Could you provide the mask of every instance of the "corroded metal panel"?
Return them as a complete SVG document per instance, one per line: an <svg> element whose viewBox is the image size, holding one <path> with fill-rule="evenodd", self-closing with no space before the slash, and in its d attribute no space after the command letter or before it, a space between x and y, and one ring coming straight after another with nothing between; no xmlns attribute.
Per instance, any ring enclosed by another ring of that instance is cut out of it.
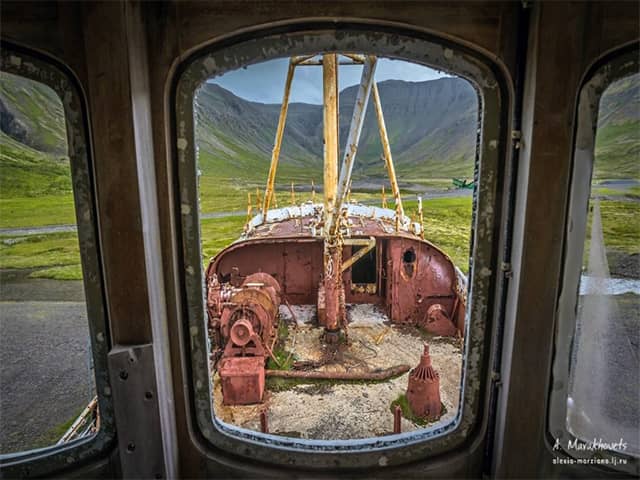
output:
<svg viewBox="0 0 640 480"><path fill-rule="evenodd" d="M109 353L109 370L113 393L121 467L124 478L166 478L162 437L152 343L133 346L116 346Z"/></svg>

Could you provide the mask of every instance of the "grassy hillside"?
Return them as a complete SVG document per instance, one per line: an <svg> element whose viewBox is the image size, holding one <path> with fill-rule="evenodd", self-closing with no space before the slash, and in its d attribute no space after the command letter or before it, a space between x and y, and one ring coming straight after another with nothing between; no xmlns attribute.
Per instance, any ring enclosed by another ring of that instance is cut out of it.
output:
<svg viewBox="0 0 640 480"><path fill-rule="evenodd" d="M640 178L640 74L635 74L613 83L606 89L601 98L598 119L598 127L596 137L596 161L594 175L596 179L615 178Z"/></svg>
<svg viewBox="0 0 640 480"><path fill-rule="evenodd" d="M69 160L67 156L66 130L62 103L53 90L43 84L5 73L0 74L0 228L19 227L64 223L69 224L75 222Z"/></svg>
<svg viewBox="0 0 640 480"><path fill-rule="evenodd" d="M384 81L378 85L393 157L399 173L419 172L430 177L445 178L454 175L472 175L477 119L477 97L469 82L454 78L445 78L424 82ZM281 105L270 105L247 101L234 95L218 85L205 83L199 90L195 104L197 125L196 138L199 148L200 167L204 175L215 170L216 177L262 180L268 170ZM322 106L294 103L289 106L277 178L303 180L320 179L322 164ZM382 149L374 107L370 101L367 111L358 149L357 166L354 170L354 179L386 176L382 154ZM340 92L340 140L342 153L346 144L357 88L353 85Z"/></svg>

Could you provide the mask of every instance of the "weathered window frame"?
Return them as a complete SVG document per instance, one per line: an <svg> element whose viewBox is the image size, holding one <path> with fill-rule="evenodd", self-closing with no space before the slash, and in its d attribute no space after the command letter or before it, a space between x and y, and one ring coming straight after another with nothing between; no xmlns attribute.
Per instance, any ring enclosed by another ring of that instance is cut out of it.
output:
<svg viewBox="0 0 640 480"><path fill-rule="evenodd" d="M54 445L29 451L0 455L0 468L2 475L12 478L22 478L52 474L69 466L96 456L108 450L115 439L115 426L107 366L107 356L110 346L110 336L108 328L101 260L98 236L96 197L86 104L78 82L72 72L57 60L2 40L0 44L0 70L45 84L59 96L64 108L79 246L94 368L96 389L100 414L100 427L97 434L58 446Z"/></svg>
<svg viewBox="0 0 640 480"><path fill-rule="evenodd" d="M251 459L264 459L272 464L310 468L369 467L399 464L436 455L451 450L471 441L486 425L486 401L488 394L489 343L494 302L499 301L499 237L507 144L508 90L501 72L492 61L449 41L420 32L388 27L336 22L316 22L248 33L212 44L195 53L178 66L171 93L173 164L178 187L174 200L176 212L180 212L178 239L181 255L179 262L182 301L184 306L183 324L186 350L190 356L190 385L196 425L201 435L215 448ZM259 433L226 424L216 418L213 411L209 377L199 223L197 173L193 102L196 89L208 78L247 65L279 57L310 54L319 51L355 51L410 61L453 73L470 81L478 91L481 113L481 135L476 174L479 186L474 193L470 295L471 303L468 312L460 408L454 421L438 428L384 437L353 440L304 440Z"/></svg>
<svg viewBox="0 0 640 480"><path fill-rule="evenodd" d="M617 80L640 71L638 43L609 55L592 67L582 83L579 93L576 117L576 126L568 210L565 224L564 255L560 294L556 311L555 347L550 385L548 415L547 447L554 455L578 459L592 459L602 454L597 451L568 450L568 442L578 440L567 430L567 402L569 382L571 349L577 318L577 307L585 238L587 233L588 210L595 157L595 145L600 98L609 85ZM637 475L640 462L639 458L608 450L607 455L628 462L624 465L608 466L614 469ZM554 449L556 439L560 441L560 449Z"/></svg>

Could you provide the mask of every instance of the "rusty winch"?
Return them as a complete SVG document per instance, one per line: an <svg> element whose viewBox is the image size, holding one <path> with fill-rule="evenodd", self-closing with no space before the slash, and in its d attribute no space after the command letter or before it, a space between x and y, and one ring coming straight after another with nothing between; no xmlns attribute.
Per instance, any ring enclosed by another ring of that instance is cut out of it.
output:
<svg viewBox="0 0 640 480"><path fill-rule="evenodd" d="M265 382L265 363L273 343L276 338L278 313L280 302L280 285L270 274L260 272L247 276L238 287L230 283L220 284L215 274L209 277L207 305L209 317L209 328L215 351L221 358L218 364L218 370L221 380L224 404L234 405L258 403L262 401Z"/></svg>

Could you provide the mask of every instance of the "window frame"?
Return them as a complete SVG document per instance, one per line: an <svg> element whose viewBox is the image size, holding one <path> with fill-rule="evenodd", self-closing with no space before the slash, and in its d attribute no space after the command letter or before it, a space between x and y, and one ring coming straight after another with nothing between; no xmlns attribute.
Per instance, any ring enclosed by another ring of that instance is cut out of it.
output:
<svg viewBox="0 0 640 480"><path fill-rule="evenodd" d="M44 84L57 94L64 108L66 131L80 255L94 372L94 378L100 413L100 428L96 434L61 445L52 445L42 448L0 455L0 472L9 477L22 478L52 474L69 466L97 456L111 449L115 439L115 424L107 364L107 357L111 342L108 326L97 219L96 189L89 131L88 112L85 99L78 80L70 69L56 59L36 51L2 40L0 44L0 70Z"/></svg>
<svg viewBox="0 0 640 480"><path fill-rule="evenodd" d="M502 71L492 60L453 42L424 32L380 25L321 21L309 23L299 23L249 32L204 46L177 66L170 93L172 162L177 187L173 202L177 213L178 279L183 310L181 319L184 335L190 400L193 410L195 431L209 447L251 459L262 458L278 466L303 466L307 468L372 467L401 464L437 455L469 443L483 434L487 420L486 407L490 382L488 377L494 306L500 299L502 273L498 264L502 217L502 193L506 191L506 160L509 154L508 142L509 90ZM213 409L208 364L203 272L201 256L200 228L193 102L197 88L208 78L255 63L276 58L308 54L319 51L355 51L404 60L450 72L469 81L477 91L481 116L481 141L476 152L476 178L480 179L474 192L473 205L469 293L470 303L467 313L460 408L454 422L431 429L388 436L353 440L305 440L260 433L226 424L216 418Z"/></svg>
<svg viewBox="0 0 640 480"><path fill-rule="evenodd" d="M640 71L639 44L635 43L608 55L596 63L585 76L578 91L578 99L568 207L566 217L561 280L556 315L556 326L548 408L546 446L554 455L587 460L600 458L603 452L569 449L567 444L571 441L585 441L572 435L567 428L567 405L572 345L577 319L577 309L585 240L587 233L588 210L592 184L593 169L595 161L595 144L601 96L613 82ZM612 469L632 474L637 473L640 463L640 458L607 449L607 455L627 463L607 466ZM556 440L560 440L560 449L556 449Z"/></svg>

